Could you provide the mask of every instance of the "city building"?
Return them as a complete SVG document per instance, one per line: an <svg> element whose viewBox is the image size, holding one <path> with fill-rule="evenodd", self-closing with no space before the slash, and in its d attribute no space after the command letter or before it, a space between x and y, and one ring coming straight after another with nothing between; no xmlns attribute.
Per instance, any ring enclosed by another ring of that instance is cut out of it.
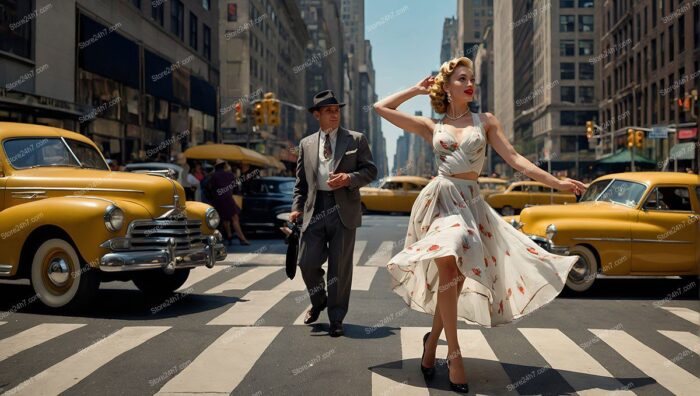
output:
<svg viewBox="0 0 700 396"><path fill-rule="evenodd" d="M211 32L217 27L218 11L208 0L139 1L68 0L57 3L41 0L5 3L2 14L3 21L0 36L0 77L3 87L0 91L0 119L51 125L82 132L92 138L108 157L122 161L132 161L148 159L167 159L191 145L217 140L217 90L219 78L218 35Z"/></svg>
<svg viewBox="0 0 700 396"><path fill-rule="evenodd" d="M596 38L601 51L592 60L596 65L600 77L597 81L597 89L601 94L598 102L598 123L603 139L597 139L597 158L602 159L627 151L627 128L644 128L646 138L641 149L634 148L638 159L643 158L651 161L650 167L683 170L688 167L698 170L697 103L690 97L694 88L697 94L700 52L700 35L699 6L692 0L671 1L642 0L633 2L595 2L596 21L600 24ZM654 136L648 129L659 127L664 134ZM637 163L637 168L645 164ZM680 99L682 106L677 105Z"/></svg>
<svg viewBox="0 0 700 396"><path fill-rule="evenodd" d="M262 153L275 156L285 162L290 170L295 166L296 156L294 148L307 130L307 105L306 70L319 60L306 58L309 35L297 3L292 1L268 0L249 0L238 2L219 2L220 13L219 26L221 62L221 80L220 84L221 102L220 108L222 136L224 142L248 146ZM256 125L251 113L255 102L262 99L270 91L280 102L280 126ZM235 107L238 102L248 116L245 122L236 122ZM316 54L320 58L324 54Z"/></svg>
<svg viewBox="0 0 700 396"><path fill-rule="evenodd" d="M493 10L494 12L493 0L457 0L457 38L456 42L457 48L453 48L453 55L458 53L462 56L466 56L473 60L479 44L482 40L482 36L485 28L493 23ZM461 53L457 52L461 49Z"/></svg>

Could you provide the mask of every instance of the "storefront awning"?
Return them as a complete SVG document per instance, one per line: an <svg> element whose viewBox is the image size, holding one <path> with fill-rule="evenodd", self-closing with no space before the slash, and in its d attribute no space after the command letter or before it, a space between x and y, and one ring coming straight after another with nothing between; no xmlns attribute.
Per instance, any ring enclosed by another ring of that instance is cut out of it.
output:
<svg viewBox="0 0 700 396"><path fill-rule="evenodd" d="M628 163L631 163L631 153L629 149L623 149L617 153L598 161L598 163L603 164ZM655 162L643 156L636 152L634 158L636 163L641 163L654 164Z"/></svg>
<svg viewBox="0 0 700 396"><path fill-rule="evenodd" d="M221 159L234 162L239 162L262 167L267 167L271 166L267 156L252 150L240 146L228 144L206 144L189 148L184 153L187 159L210 160Z"/></svg>

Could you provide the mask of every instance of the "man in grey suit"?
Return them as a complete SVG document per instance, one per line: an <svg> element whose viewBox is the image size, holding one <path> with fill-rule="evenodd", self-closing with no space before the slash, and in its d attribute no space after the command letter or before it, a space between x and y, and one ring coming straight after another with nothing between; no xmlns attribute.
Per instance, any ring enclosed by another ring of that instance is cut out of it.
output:
<svg viewBox="0 0 700 396"><path fill-rule="evenodd" d="M298 258L298 263L313 306L306 314L304 324L311 324L317 320L321 311L327 307L330 324L330 336L335 337L343 335L343 320L348 311L353 271L353 256L356 228L361 225L362 214L359 188L366 185L376 178L377 172L367 140L363 134L340 127L340 107L346 105L338 101L332 91L328 90L316 94L309 110L319 122L320 130L304 138L300 141L292 210L290 220L295 222L299 215L303 217ZM328 258L327 293L322 265Z"/></svg>

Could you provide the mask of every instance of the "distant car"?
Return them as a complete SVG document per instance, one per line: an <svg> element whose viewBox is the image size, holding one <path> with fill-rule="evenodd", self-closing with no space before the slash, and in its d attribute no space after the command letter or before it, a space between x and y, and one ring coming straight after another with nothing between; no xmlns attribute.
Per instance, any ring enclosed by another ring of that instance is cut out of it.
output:
<svg viewBox="0 0 700 396"><path fill-rule="evenodd" d="M486 202L494 209L503 215L508 216L516 214L526 207L530 206L556 204L576 203L576 196L572 193L567 193L555 190L537 181L521 181L512 183L504 192L492 194L486 198Z"/></svg>
<svg viewBox="0 0 700 396"><path fill-rule="evenodd" d="M591 287L598 275L613 276L668 276L697 277L700 265L700 176L673 172L628 172L603 176L593 181L578 203L564 205L553 205L525 208L520 215L504 218L549 252L579 256L579 260L568 275L567 286L574 291L584 291Z"/></svg>
<svg viewBox="0 0 700 396"><path fill-rule="evenodd" d="M478 180L481 195L484 199L493 194L505 191L508 186L508 180L499 178L487 177L479 177Z"/></svg>
<svg viewBox="0 0 700 396"><path fill-rule="evenodd" d="M414 202L422 189L431 181L426 178L415 176L393 176L384 178L377 187L364 187L360 188L362 210L364 214L368 211L389 212L410 212Z"/></svg>
<svg viewBox="0 0 700 396"><path fill-rule="evenodd" d="M241 225L246 231L259 232L272 232L276 234L283 235L279 228L284 225L284 221L276 218L278 214L291 212L293 197L293 191L296 179L292 177L262 177L243 182L243 208L241 212L240 221Z"/></svg>

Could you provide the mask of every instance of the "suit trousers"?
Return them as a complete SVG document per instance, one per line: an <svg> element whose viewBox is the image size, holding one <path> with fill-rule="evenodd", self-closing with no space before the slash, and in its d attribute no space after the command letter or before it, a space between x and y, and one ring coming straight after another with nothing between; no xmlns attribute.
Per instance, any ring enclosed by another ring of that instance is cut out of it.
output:
<svg viewBox="0 0 700 396"><path fill-rule="evenodd" d="M328 315L330 322L342 321L348 312L353 270L353 258L356 230L347 228L342 224L336 202L332 191L328 192L319 190L316 195L314 206L314 215L306 229L301 235L299 251L299 266L313 306L317 307L327 300ZM328 259L327 292L322 265Z"/></svg>

